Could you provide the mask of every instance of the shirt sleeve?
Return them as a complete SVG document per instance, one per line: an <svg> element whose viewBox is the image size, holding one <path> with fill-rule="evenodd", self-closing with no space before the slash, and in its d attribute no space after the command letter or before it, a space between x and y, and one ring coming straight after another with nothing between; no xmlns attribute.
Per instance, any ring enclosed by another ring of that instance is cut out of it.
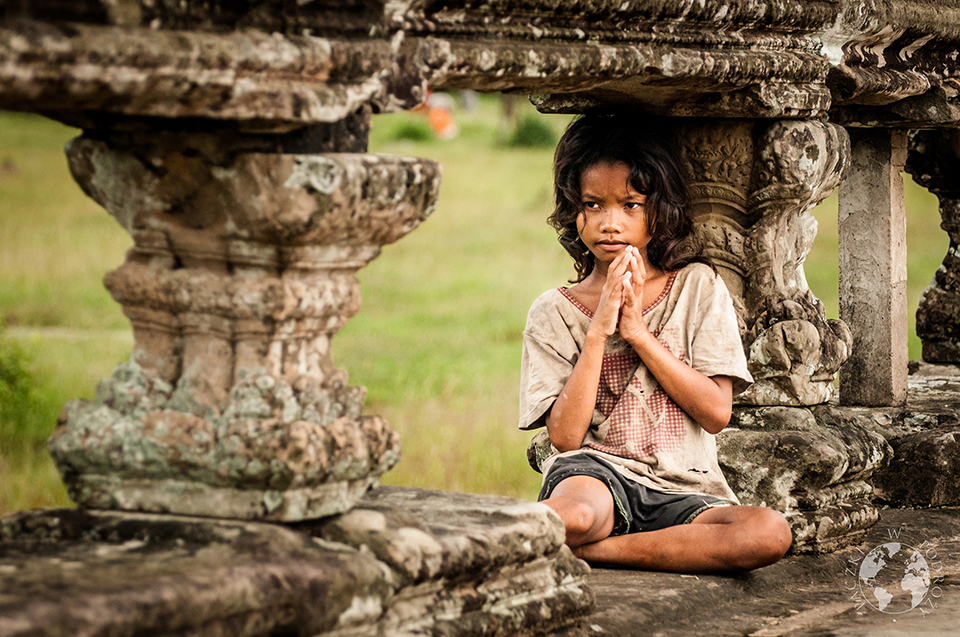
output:
<svg viewBox="0 0 960 637"><path fill-rule="evenodd" d="M580 349L568 327L558 311L555 303L551 303L548 295L544 295L535 302L528 315L526 327L524 331L520 386L520 411L519 428L525 430L533 429L545 426L545 417L560 394L575 365Z"/></svg>
<svg viewBox="0 0 960 637"><path fill-rule="evenodd" d="M721 277L710 270L698 278L699 294L696 305L696 321L692 331L693 335L691 347L691 367L707 376L728 376L732 378L734 395L741 393L752 383L753 379L748 369L733 304L726 286Z"/></svg>

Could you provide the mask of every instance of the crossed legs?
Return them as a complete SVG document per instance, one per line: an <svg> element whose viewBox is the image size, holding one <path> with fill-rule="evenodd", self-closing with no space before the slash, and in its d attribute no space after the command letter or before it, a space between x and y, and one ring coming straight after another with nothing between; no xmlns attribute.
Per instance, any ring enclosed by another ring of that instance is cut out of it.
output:
<svg viewBox="0 0 960 637"><path fill-rule="evenodd" d="M781 514L768 508L745 506L728 506L711 508L698 515L691 523L658 530L610 537L614 521L614 501L609 489L601 480L579 474L563 480L554 489L549 499L542 501L562 518L566 531L566 542L577 556L588 561L615 564L641 569L693 573L746 571L773 564L785 554L791 543L790 528Z"/></svg>

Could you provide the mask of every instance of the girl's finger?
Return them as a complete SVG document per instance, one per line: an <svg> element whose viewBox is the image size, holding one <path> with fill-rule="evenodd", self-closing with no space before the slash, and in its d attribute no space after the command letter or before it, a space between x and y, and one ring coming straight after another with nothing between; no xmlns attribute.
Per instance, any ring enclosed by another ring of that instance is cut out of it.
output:
<svg viewBox="0 0 960 637"><path fill-rule="evenodd" d="M646 276L645 268L643 262L637 254L634 259L633 264L641 281Z"/></svg>
<svg viewBox="0 0 960 637"><path fill-rule="evenodd" d="M624 283L623 288L623 299L625 304L632 304L636 296L634 288L631 284L632 277L630 272L627 272L622 279Z"/></svg>
<svg viewBox="0 0 960 637"><path fill-rule="evenodd" d="M622 268L625 271L630 261L631 247L629 246L619 253L611 263L610 271L615 271Z"/></svg>

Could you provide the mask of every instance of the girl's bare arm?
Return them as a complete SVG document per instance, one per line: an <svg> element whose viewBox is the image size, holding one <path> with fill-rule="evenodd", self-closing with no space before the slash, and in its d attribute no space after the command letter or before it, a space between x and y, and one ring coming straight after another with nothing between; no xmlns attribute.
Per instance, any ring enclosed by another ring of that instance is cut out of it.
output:
<svg viewBox="0 0 960 637"><path fill-rule="evenodd" d="M552 444L561 452L579 449L592 420L596 402L606 336L588 332L584 346L571 374L546 419L546 425Z"/></svg>
<svg viewBox="0 0 960 637"><path fill-rule="evenodd" d="M560 452L579 449L590 425L595 408L606 339L616 331L623 295L624 281L627 265L625 256L621 255L611 263L608 275L604 283L599 302L586 336L584 346L568 380L547 416L546 425L552 443Z"/></svg>

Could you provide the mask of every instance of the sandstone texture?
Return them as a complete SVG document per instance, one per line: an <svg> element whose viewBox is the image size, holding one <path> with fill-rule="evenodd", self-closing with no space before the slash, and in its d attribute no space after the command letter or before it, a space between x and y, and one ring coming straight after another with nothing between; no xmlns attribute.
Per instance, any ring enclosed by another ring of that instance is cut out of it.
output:
<svg viewBox="0 0 960 637"><path fill-rule="evenodd" d="M727 480L744 504L767 506L783 513L791 525L793 536L792 554L831 552L859 542L888 508L960 506L960 492L956 478L960 453L960 370L953 366L912 363L906 403L885 408L846 406L834 402L809 408L778 406L736 408L731 425L718 436L718 456Z"/></svg>
<svg viewBox="0 0 960 637"><path fill-rule="evenodd" d="M107 276L106 285L133 323L135 341L133 358L100 385L95 400L69 402L49 445L73 499L83 506L297 521L345 511L399 459L399 439L379 417L361 415L365 389L347 385L347 373L335 367L330 355L330 339L360 307L360 291L354 273L389 244L416 227L434 209L440 172L433 162L359 154L297 155L212 151L209 138L186 135L155 140L153 146L82 137L72 142L68 151L71 169L83 189L106 208L135 240L124 265Z"/></svg>
<svg viewBox="0 0 960 637"><path fill-rule="evenodd" d="M802 266L816 236L817 222L809 212L839 184L846 172L850 145L844 129L825 123L784 121L769 124L750 120L696 120L677 125L676 142L686 161L691 180L692 210L707 257L715 264L735 300L750 370L756 382L736 400L745 405L813 405L831 400L836 372L848 357L853 339L844 322L825 319L823 305L808 287Z"/></svg>
<svg viewBox="0 0 960 637"><path fill-rule="evenodd" d="M396 511L399 506L427 517L429 507L415 494L350 510L399 456L399 441L380 417L362 415L363 389L352 387L330 358L330 339L360 307L357 270L428 217L436 201L441 171L432 161L365 154L371 116L420 104L428 90L467 89L524 93L544 112L628 109L667 117L690 172L698 231L735 300L754 385L744 396L734 426L721 439L723 461L744 501L778 507L793 524L796 551L828 551L859 540L878 517L876 497L891 505L956 504L954 423L941 412L953 382L941 369L913 382L903 403L896 271L875 285L890 288L877 322L828 320L802 269L817 231L810 210L849 175L887 176L882 197L869 199L892 231L898 217L894 141L875 167L850 169L854 154L846 127L935 129L913 134L908 169L942 198L945 228L953 238L955 141L949 129L960 125L955 66L960 44L960 8L931 0L632 0L441 0L355 1L7 0L0 2L0 108L38 112L84 129L66 151L76 181L133 236L134 247L105 283L134 326L135 356L100 385L95 400L67 404L50 447L72 497L84 507L301 522L345 512L349 524L266 531L262 544L286 552L307 534L306 547L366 556L316 575L316 589L344 591L329 615L290 601L249 601L190 617L205 585L176 590L167 616L134 604L114 619L132 635L161 616L171 632L283 633L302 612L309 631L486 634L536 631L579 611L585 593L556 574L579 564L561 551L555 563L532 557L540 544L524 535L475 534L460 527L422 529ZM931 362L957 362L954 244L921 307L925 357ZM853 358L878 396L832 404L834 376L855 349L868 360ZM555 582L529 605L505 601L529 578ZM24 514L23 522L88 515L78 527L93 528L117 514L77 513ZM509 583L492 583L489 564L507 564L501 545L528 566L506 568ZM843 267L850 280L871 282L873 262L852 259ZM108 621L82 603L63 611L41 594L52 614L74 612L86 622ZM38 571L24 582L65 576L84 561L59 558L56 575ZM8 535L24 555L45 550L19 530ZM197 549L194 565L204 574L225 562ZM891 230L871 246L871 255L893 251L898 239ZM871 180L851 180L853 199L868 199ZM247 590L266 590L273 580L248 588L220 570L215 578ZM125 565L145 563L141 545L127 545L134 556ZM130 528L147 529L162 522L141 515ZM76 577L77 600L97 595ZM870 339L882 339L876 355L866 351ZM915 392L934 395L922 404L912 402ZM357 585L335 584L340 571ZM131 577L129 567L103 577Z"/></svg>
<svg viewBox="0 0 960 637"><path fill-rule="evenodd" d="M686 575L594 568L588 580L597 597L596 611L580 624L553 633L562 637L647 634L680 637L702 635L774 637L785 636L819 637L825 635L868 637L879 635L954 635L960 616L960 589L955 581L960 573L960 512L955 507L929 510L903 509L882 511L875 527L852 547L829 555L789 555L777 564L743 575ZM901 562L892 562L872 581L866 577L871 569L861 569L866 557L892 543L903 556L918 558L917 598L899 585L904 575ZM883 584L897 599L881 611L880 594L872 584Z"/></svg>
<svg viewBox="0 0 960 637"><path fill-rule="evenodd" d="M648 112L674 116L818 118L830 112L832 120L850 126L955 127L960 117L952 68L960 34L960 8L931 0L884 1L690 0L578 0L561 4L532 0L517 3L498 0L427 2L423 0L338 2L271 0L257 3L177 2L170 0L7 0L0 8L4 29L0 41L0 105L70 117L87 112L231 120L273 128L334 121L367 103L382 111L412 107L423 99L425 88L515 91L534 96L541 110L571 113L611 105L639 106Z"/></svg>
<svg viewBox="0 0 960 637"><path fill-rule="evenodd" d="M940 201L941 225L950 238L948 251L921 299L917 311L917 334L921 339L923 347L923 359L930 363L960 364L960 259L957 254L960 247L960 189L956 182L956 176L960 170L960 156L958 152L958 135L956 130L915 131L911 136L906 168L916 182L936 194Z"/></svg>
<svg viewBox="0 0 960 637"><path fill-rule="evenodd" d="M3 636L168 635L351 635L500 635L548 633L591 611L594 598L584 585L589 569L562 545L563 529L559 519L543 505L497 497L383 488L373 492L347 515L294 526L167 515L75 510L23 512L0 518L0 631Z"/></svg>
<svg viewBox="0 0 960 637"><path fill-rule="evenodd" d="M885 467L891 454L890 446L880 434L849 420L845 422L834 413L835 407L823 407L816 410L794 407L738 408L734 421L718 438L720 464L729 483L744 504L774 508L784 514L790 524L794 539L791 549L792 553L823 552L835 550L859 541L879 518L869 478Z"/></svg>
<svg viewBox="0 0 960 637"><path fill-rule="evenodd" d="M894 451L889 467L874 478L878 499L889 506L931 507L960 505L960 490L957 478L958 461L960 454L960 370L954 365L911 364L909 400L905 409L874 416L874 422L882 423L882 427L874 429L886 437Z"/></svg>
<svg viewBox="0 0 960 637"><path fill-rule="evenodd" d="M840 266L839 287L840 315L854 334L853 353L840 377L840 400L845 404L876 406L902 404L907 400L908 331L907 308L907 222L901 173L906 157L906 134L904 130L851 130L851 165L849 177L840 192L838 204L839 260Z"/></svg>

